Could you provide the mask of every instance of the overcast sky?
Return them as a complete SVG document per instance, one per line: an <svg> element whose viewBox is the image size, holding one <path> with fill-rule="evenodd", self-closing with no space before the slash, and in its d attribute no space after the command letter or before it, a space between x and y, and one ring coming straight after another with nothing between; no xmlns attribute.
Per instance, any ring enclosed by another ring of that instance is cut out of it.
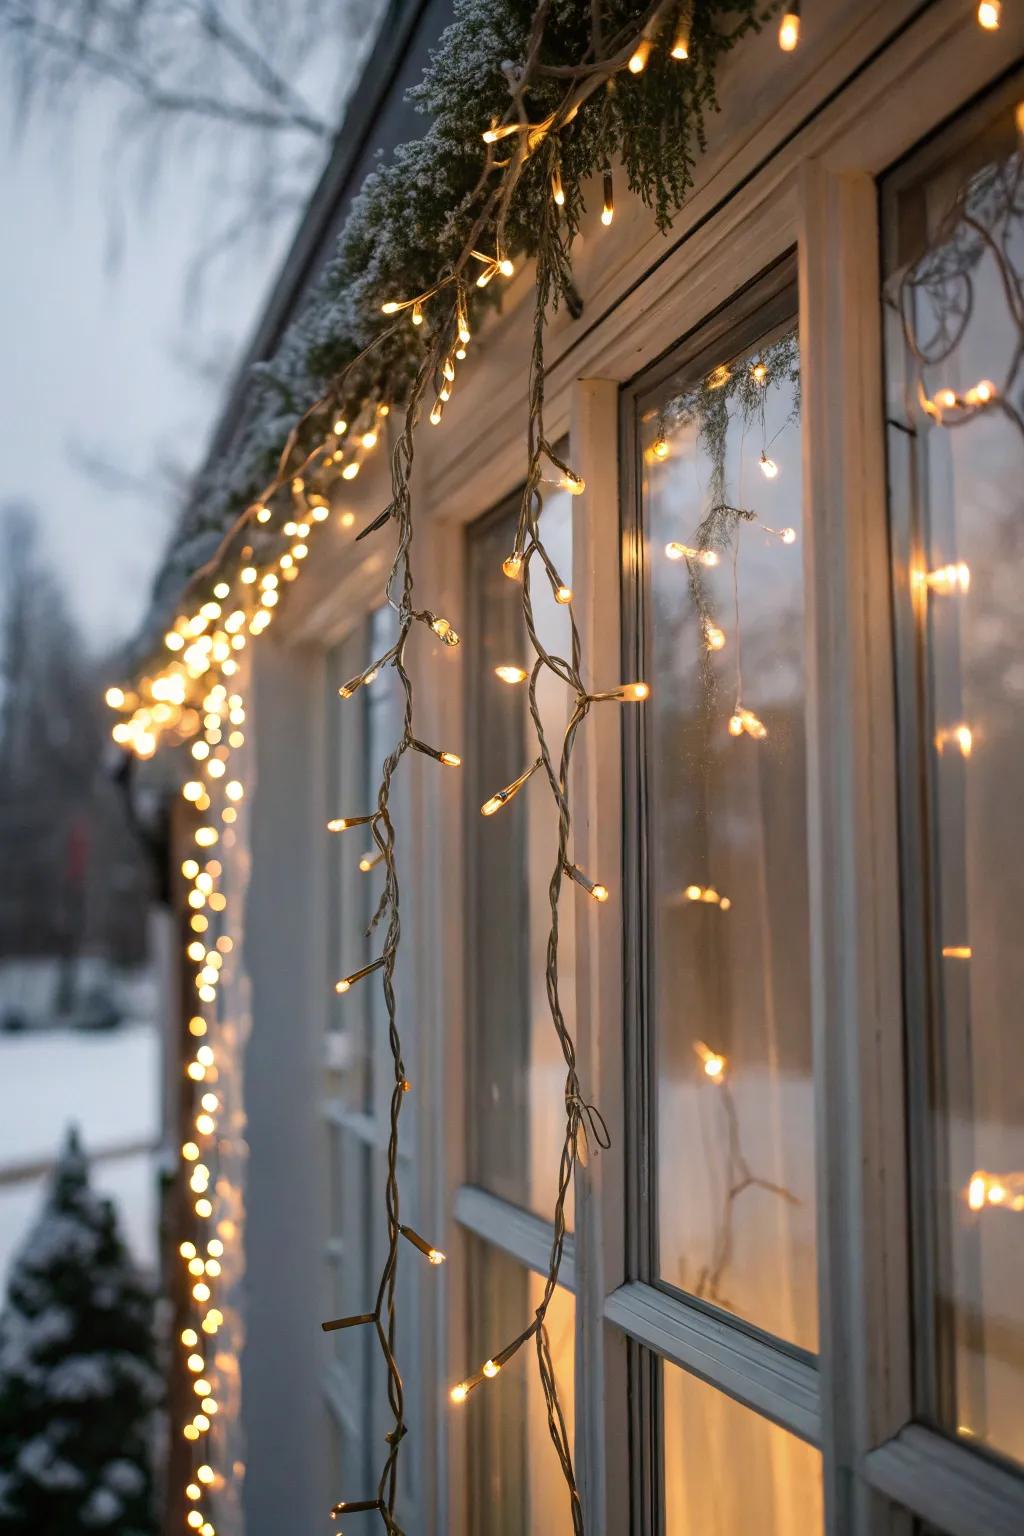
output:
<svg viewBox="0 0 1024 1536"><path fill-rule="evenodd" d="M164 487L113 496L76 463L76 444L144 478L162 456L193 469L200 460L222 393L289 241L290 229L250 243L248 256L213 274L199 321L183 324L183 283L197 239L199 205L191 190L196 167L173 163L146 207L123 185L118 264L110 270L111 221L109 95L105 92L77 115L70 133L55 118L38 118L22 144L0 137L0 166L5 232L0 244L0 501L31 499L38 511L42 538L90 646L103 647L129 633L141 616L152 576L173 517ZM218 360L223 376L217 385L184 364L185 355Z"/></svg>

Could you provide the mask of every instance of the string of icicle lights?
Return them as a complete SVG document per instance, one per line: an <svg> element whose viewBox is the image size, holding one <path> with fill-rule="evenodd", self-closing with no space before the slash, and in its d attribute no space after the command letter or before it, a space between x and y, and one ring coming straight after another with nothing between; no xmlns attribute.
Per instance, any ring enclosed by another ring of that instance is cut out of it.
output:
<svg viewBox="0 0 1024 1536"><path fill-rule="evenodd" d="M594 92L612 89L617 73L643 74L655 48L684 65L690 54L691 7L671 0L648 7L630 35L620 33L566 71L566 94L543 121L531 122L525 105L550 14L544 0L534 16L525 62L511 82L508 112L481 132L486 149L476 213L461 253L425 292L381 300L391 324L377 341L407 322L430 336L391 448L392 502L359 536L394 523L398 543L385 591L398 623L398 638L388 652L340 691L348 698L387 665L395 669L404 701L402 732L382 767L376 805L334 819L331 831L365 826L376 850L362 862L383 871L383 889L374 925L382 934L380 956L336 984L339 995L372 976L383 986L394 1072L385 1188L388 1246L377 1290L364 1313L327 1322L324 1329L373 1327L380 1346L392 1416L378 1486L339 1501L331 1513L377 1512L390 1536L403 1536L396 1516L399 1450L408 1431L397 1341L396 1282L402 1241L430 1266L444 1263L442 1251L402 1221L397 1169L398 1129L402 1105L413 1086L406 1076L393 981L399 948L399 883L390 798L394 775L410 750L457 770L458 754L427 744L415 734L413 685L404 660L414 624L425 624L446 646L459 643L450 621L414 604L410 483L416 427L429 396L429 423L439 425L471 340L472 291L513 274L505 232L516 187L527 163L542 156L551 192L538 248L528 430L528 473L513 547L502 565L508 579L521 583L523 611L534 658L531 668L508 668L503 683L527 683L538 754L510 784L496 788L480 811L496 815L539 773L558 807L558 837L553 853L546 986L551 1019L565 1059L565 1125L549 1263L540 1305L517 1336L503 1344L450 1389L452 1403L463 1403L528 1343L535 1347L551 1436L566 1483L575 1533L582 1536L585 1522L545 1324L559 1277L565 1237L565 1199L588 1135L606 1145L605 1123L584 1097L558 987L559 901L567 879L602 904L609 889L571 857L570 762L577 733L595 703L642 703L649 691L642 680L595 690L586 678L571 589L544 544L541 523L545 483L583 493L583 481L551 450L543 426L545 313L567 255L557 224L567 196L559 139ZM196 1000L188 1028L195 1051L183 1069L193 1089L192 1128L180 1151L191 1213L178 1250L187 1272L191 1318L180 1335L183 1363L197 1402L179 1429L195 1451L185 1489L188 1527L203 1536L216 1536L213 1503L229 1474L213 1450L219 1386L213 1342L225 1319L217 1294L239 1228L230 1211L230 1184L218 1171L218 1137L222 1106L216 1038L218 990L234 949L224 876L245 786L230 764L244 742L245 705L240 669L246 647L271 626L281 595L299 576L330 513L333 484L354 479L391 424L383 392L364 400L348 421L338 408L349 372L366 357L362 353L291 431L274 474L189 585L188 603L165 635L165 657L131 687L112 687L106 700L118 713L113 739L144 759L162 743L188 745L193 770L181 793L194 810L194 851L183 863ZM545 580L569 616L569 656L546 651L533 622L531 583ZM538 679L546 669L559 679L574 701L560 748L547 743L537 706ZM780 23L779 46L790 53L800 41L800 8L790 5ZM602 225L611 225L615 212L612 170L602 173ZM738 699L730 730L757 735L757 720ZM989 30L1000 24L997 0L983 0L977 18ZM711 1076L724 1074L725 1059L710 1051ZM721 632L712 623L705 638L713 650ZM681 545L674 556L690 561L696 552Z"/></svg>

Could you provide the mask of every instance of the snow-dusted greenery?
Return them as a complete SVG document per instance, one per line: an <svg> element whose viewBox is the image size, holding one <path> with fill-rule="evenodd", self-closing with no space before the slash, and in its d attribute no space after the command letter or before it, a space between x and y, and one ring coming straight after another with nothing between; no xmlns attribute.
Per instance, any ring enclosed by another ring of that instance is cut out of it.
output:
<svg viewBox="0 0 1024 1536"><path fill-rule="evenodd" d="M12 1266L5 1307L0 1317L0 1536L37 1536L48 1531L65 1536L96 1536L106 1531L122 1536L149 1536L156 1528L152 1500L149 1437L161 1383L154 1362L151 1294L135 1269L120 1235L113 1206L90 1190L86 1160L73 1130L66 1140L42 1214Z"/></svg>
<svg viewBox="0 0 1024 1536"><path fill-rule="evenodd" d="M244 429L227 462L213 466L197 490L156 587L156 607L161 611L178 596L183 579L212 553L226 525L266 481L290 429L312 402L330 392L344 369L350 369L334 406L351 418L365 400L378 396L398 405L403 401L430 339L430 320L418 331L406 324L389 330L380 313L383 298L408 298L431 287L459 254L489 189L479 187L485 152L481 132L508 108L510 83L524 58L534 14L533 0L455 0L455 20L444 33L413 99L430 121L422 137L401 147L367 177L339 237L336 253L274 358L254 371ZM691 185L695 158L704 145L706 116L716 109L715 81L721 58L777 7L768 0L692 0L689 59L683 64L668 56L675 16L669 12L646 71L637 77L624 72L585 103L573 121L529 163L517 185L506 229L506 255L532 256L550 196L551 156L557 152L565 194L561 244L566 251L584 210L584 184L607 165L623 165L629 186L652 208L659 227L666 229ZM552 0L527 105L532 122L541 120L565 96L565 69L587 59L592 43L593 10L590 0ZM600 9L604 44L635 35L652 9L626 0L607 0ZM471 297L477 311L497 300L498 283ZM350 368L361 352L383 335L364 362ZM481 234L479 244L494 247L492 227Z"/></svg>

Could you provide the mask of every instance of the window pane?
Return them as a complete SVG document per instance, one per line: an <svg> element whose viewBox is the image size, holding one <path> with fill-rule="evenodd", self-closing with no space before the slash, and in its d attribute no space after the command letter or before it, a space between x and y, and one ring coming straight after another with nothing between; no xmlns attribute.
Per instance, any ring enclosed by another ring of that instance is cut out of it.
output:
<svg viewBox="0 0 1024 1536"><path fill-rule="evenodd" d="M1024 902L1024 812L1020 793L1024 754L1024 535L1020 486L1024 455L1020 367L1023 315L1019 276L1024 260L1024 184L1012 104L933 146L889 188L886 202L890 450L896 554L894 589L904 659L902 700L908 900L916 900L907 935L921 977L911 1012L913 1106L919 1131L920 1263L930 1290L924 1336L937 1335L938 1361L929 1409L949 1428L1024 1461L1024 1056L1021 1045L1024 952L1019 931Z"/></svg>
<svg viewBox="0 0 1024 1536"><path fill-rule="evenodd" d="M682 368L639 402L639 442L645 540L647 651L644 676L653 689L644 716L650 906L648 943L657 1052L658 1272L662 1279L811 1351L817 1343L805 764L801 470L797 339L788 294L767 317L762 312L724 349Z"/></svg>
<svg viewBox="0 0 1024 1536"><path fill-rule="evenodd" d="M531 655L522 614L522 586L503 575L502 562L512 550L519 497L470 530L468 546L468 611L466 615L470 749L466 754L468 821L468 1037L471 1062L468 1111L470 1179L506 1199L550 1218L556 1196L559 1162L565 1131L565 1062L551 1021L544 984L549 921L548 884L557 848L557 812L547 782L537 773L509 805L486 819L479 814L482 803L518 776L539 755L528 709L527 683L509 684L495 676L498 665L531 666ZM554 654L568 655L569 623L565 610L556 603L536 561L531 584L535 621L543 643ZM543 514L546 544L566 582L571 580L571 497L560 490L547 498ZM557 758L569 710L568 690L545 669L538 685L538 703L551 752ZM574 987L573 904L567 898L560 908L560 975L562 996L571 1028ZM566 1216L572 1218L571 1187Z"/></svg>
<svg viewBox="0 0 1024 1536"><path fill-rule="evenodd" d="M820 1452L667 1361L663 1367L665 1536L758 1536L813 1536L823 1530L822 1466Z"/></svg>
<svg viewBox="0 0 1024 1536"><path fill-rule="evenodd" d="M535 1343L531 1340L502 1370L498 1378L475 1389L463 1407L469 1430L471 1490L470 1536L573 1536L569 1499L557 1453L549 1435L545 1401L539 1378ZM467 1369L474 1368L524 1327L542 1300L544 1280L475 1238L470 1257L471 1293ZM548 1333L558 1392L571 1445L574 1432L574 1385L573 1374L575 1307L573 1294L557 1289L547 1312Z"/></svg>

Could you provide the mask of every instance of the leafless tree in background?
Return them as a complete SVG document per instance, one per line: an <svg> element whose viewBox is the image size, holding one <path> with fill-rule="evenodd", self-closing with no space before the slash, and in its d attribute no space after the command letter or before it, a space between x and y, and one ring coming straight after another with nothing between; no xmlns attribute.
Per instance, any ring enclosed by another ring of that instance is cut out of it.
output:
<svg viewBox="0 0 1024 1536"><path fill-rule="evenodd" d="M209 195L212 212L194 269L297 214L328 154L352 80L358 75L381 0L0 0L0 70L6 77L15 127L42 110L57 114L63 131L75 109L105 84L123 97L112 147L117 170L131 152L145 191L171 157L194 152L202 140L195 185Z"/></svg>
<svg viewBox="0 0 1024 1536"><path fill-rule="evenodd" d="M104 769L105 727L99 665L89 658L67 608L63 592L38 547L35 510L26 502L0 507L0 959L49 957L58 960L56 1008L64 1011L73 1000L75 963L85 947L127 961L139 961L144 953L146 897L153 880L120 794Z"/></svg>

